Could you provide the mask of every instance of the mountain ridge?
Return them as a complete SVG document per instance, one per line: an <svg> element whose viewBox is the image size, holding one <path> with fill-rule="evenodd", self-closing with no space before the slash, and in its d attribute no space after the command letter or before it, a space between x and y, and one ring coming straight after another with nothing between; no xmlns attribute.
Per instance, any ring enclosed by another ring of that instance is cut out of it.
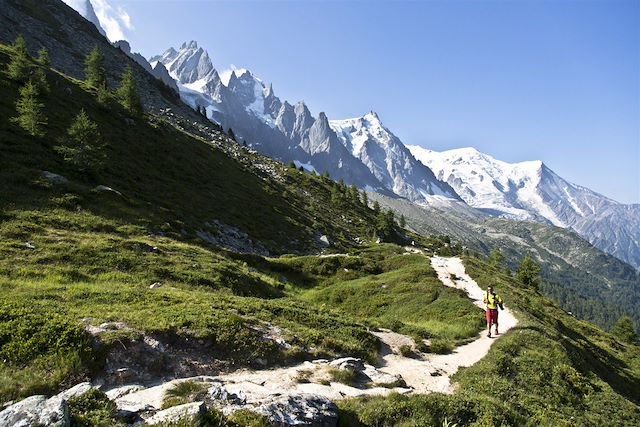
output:
<svg viewBox="0 0 640 427"><path fill-rule="evenodd" d="M519 220L531 220L573 230L601 249L640 269L640 204L624 205L583 186L572 183L562 178L540 160L512 163L500 161L471 147L438 152L418 146L408 146L409 150L421 161L431 167L439 179L447 181L469 205L492 215Z"/></svg>

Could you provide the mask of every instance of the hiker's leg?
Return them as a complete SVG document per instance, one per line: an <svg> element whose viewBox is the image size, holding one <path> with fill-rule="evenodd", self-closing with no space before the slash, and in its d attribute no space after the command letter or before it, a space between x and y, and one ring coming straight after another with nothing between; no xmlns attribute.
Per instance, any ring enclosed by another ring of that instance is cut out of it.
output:
<svg viewBox="0 0 640 427"><path fill-rule="evenodd" d="M490 338L491 334L492 318L491 311L492 310L488 309L486 311L487 330L487 334Z"/></svg>

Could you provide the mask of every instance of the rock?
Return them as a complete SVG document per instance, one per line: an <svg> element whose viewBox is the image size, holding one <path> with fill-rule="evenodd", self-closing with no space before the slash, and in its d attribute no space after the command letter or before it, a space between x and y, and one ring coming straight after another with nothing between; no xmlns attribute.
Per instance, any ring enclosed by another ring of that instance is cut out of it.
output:
<svg viewBox="0 0 640 427"><path fill-rule="evenodd" d="M93 191L98 192L111 192L118 195L118 196L122 196L122 193L110 187L102 185L99 185L94 188L93 187Z"/></svg>
<svg viewBox="0 0 640 427"><path fill-rule="evenodd" d="M319 239L319 241L322 245L326 246L330 246L330 242L327 236L326 235L322 235Z"/></svg>
<svg viewBox="0 0 640 427"><path fill-rule="evenodd" d="M38 395L31 396L3 410L0 414L0 426L25 427L30 427L34 425L50 427L66 427L70 425L68 406L65 400L54 397L49 399L44 396Z"/></svg>
<svg viewBox="0 0 640 427"><path fill-rule="evenodd" d="M343 370L347 370L356 373L362 372L366 369L362 360L358 358L348 357L337 359L329 363L329 366L339 369Z"/></svg>
<svg viewBox="0 0 640 427"><path fill-rule="evenodd" d="M111 400L115 400L120 398L128 394L141 390L145 388L144 386L135 384L136 385L128 385L112 389L105 392L106 396Z"/></svg>
<svg viewBox="0 0 640 427"><path fill-rule="evenodd" d="M25 247L28 249L35 249L35 246L33 245L29 242L25 242Z"/></svg>
<svg viewBox="0 0 640 427"><path fill-rule="evenodd" d="M159 282L155 282L149 286L149 289L156 289L161 287L163 285Z"/></svg>
<svg viewBox="0 0 640 427"><path fill-rule="evenodd" d="M48 181L53 184L66 184L70 181L69 180L63 176L47 171L42 171L42 176Z"/></svg>
<svg viewBox="0 0 640 427"><path fill-rule="evenodd" d="M337 426L338 416L338 410L335 404L328 399L319 395L307 394L296 394L285 396L277 397L268 402L262 404L253 410L269 419L273 423L278 426L295 426L322 427L333 427Z"/></svg>
<svg viewBox="0 0 640 427"><path fill-rule="evenodd" d="M200 414L203 414L208 410L204 402L194 402L176 406L158 412L146 420L147 425L153 425L161 423L169 423L176 422L187 417L194 417Z"/></svg>
<svg viewBox="0 0 640 427"><path fill-rule="evenodd" d="M62 392L55 396L49 400L56 398L62 400L68 400L72 398L80 396L90 391L94 387L88 382L82 382L67 390Z"/></svg>

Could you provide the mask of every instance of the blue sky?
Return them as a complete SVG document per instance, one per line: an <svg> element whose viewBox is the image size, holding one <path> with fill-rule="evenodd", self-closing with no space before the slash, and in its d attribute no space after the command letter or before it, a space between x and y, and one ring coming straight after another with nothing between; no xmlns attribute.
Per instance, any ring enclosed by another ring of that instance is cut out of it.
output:
<svg viewBox="0 0 640 427"><path fill-rule="evenodd" d="M640 203L640 1L374 1L326 2L93 0L109 8L134 50L148 57L192 38L208 51L216 67L222 70L234 66L247 68L267 82L272 82L277 95L292 102L304 99L314 115L324 110L333 119L357 117L371 110L377 111L383 123L406 143L441 150L470 146L507 162L541 159L562 177L625 203Z"/></svg>

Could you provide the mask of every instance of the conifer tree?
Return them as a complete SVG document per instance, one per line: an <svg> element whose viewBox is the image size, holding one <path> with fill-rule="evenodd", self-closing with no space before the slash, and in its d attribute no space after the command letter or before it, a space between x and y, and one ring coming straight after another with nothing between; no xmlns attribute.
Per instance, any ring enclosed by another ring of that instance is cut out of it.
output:
<svg viewBox="0 0 640 427"><path fill-rule="evenodd" d="M20 34L16 39L12 46L14 53L7 67L8 76L12 79L20 81L24 81L28 78L29 62L29 56L27 51L25 39Z"/></svg>
<svg viewBox="0 0 640 427"><path fill-rule="evenodd" d="M44 106L39 99L38 87L33 82L29 81L18 91L20 95L16 104L16 108L18 116L11 120L15 122L28 133L33 136L44 136L43 126L48 122L43 112Z"/></svg>
<svg viewBox="0 0 640 427"><path fill-rule="evenodd" d="M83 108L74 119L67 131L67 137L64 145L55 147L56 151L63 155L64 160L80 171L97 170L101 168L105 159L104 146L101 141L101 137L96 123L90 120Z"/></svg>
<svg viewBox="0 0 640 427"><path fill-rule="evenodd" d="M38 51L38 56L36 60L39 64L45 67L49 67L50 65L49 54L47 49L43 47Z"/></svg>
<svg viewBox="0 0 640 427"><path fill-rule="evenodd" d="M521 262L517 271L516 278L520 281L525 285L534 289L538 289L540 284L540 273L541 269L539 265L535 263L531 257L528 254Z"/></svg>
<svg viewBox="0 0 640 427"><path fill-rule="evenodd" d="M104 107L108 107L111 101L111 93L108 88L106 84L106 82L104 82L98 86L96 92L97 100L100 105Z"/></svg>
<svg viewBox="0 0 640 427"><path fill-rule="evenodd" d="M373 209L375 213L379 213L380 211L380 205L378 201L376 200L373 205Z"/></svg>
<svg viewBox="0 0 640 427"><path fill-rule="evenodd" d="M84 63L85 65L85 81L88 86L98 87L106 82L106 73L102 54L96 45L87 56Z"/></svg>
<svg viewBox="0 0 640 427"><path fill-rule="evenodd" d="M136 90L132 67L127 65L122 75L121 79L120 86L117 90L116 95L120 103L124 108L127 111L134 116L138 116L142 114L142 105Z"/></svg>
<svg viewBox="0 0 640 427"><path fill-rule="evenodd" d="M406 226L406 220L403 214L402 213L399 220L399 224L400 228L404 229Z"/></svg>
<svg viewBox="0 0 640 427"><path fill-rule="evenodd" d="M368 207L368 196L365 189L364 191L363 189L362 194L362 202L365 207Z"/></svg>
<svg viewBox="0 0 640 427"><path fill-rule="evenodd" d="M489 265L494 268L499 268L503 262L504 258L502 254L498 248L493 248L489 256Z"/></svg>
<svg viewBox="0 0 640 427"><path fill-rule="evenodd" d="M38 68L30 79L37 88L39 93L49 93L50 89L47 79L46 73L43 68Z"/></svg>
<svg viewBox="0 0 640 427"><path fill-rule="evenodd" d="M622 315L618 320L614 326L611 331L612 334L621 340L628 343L632 343L637 340L637 335L635 331L633 321L630 316L626 315Z"/></svg>

